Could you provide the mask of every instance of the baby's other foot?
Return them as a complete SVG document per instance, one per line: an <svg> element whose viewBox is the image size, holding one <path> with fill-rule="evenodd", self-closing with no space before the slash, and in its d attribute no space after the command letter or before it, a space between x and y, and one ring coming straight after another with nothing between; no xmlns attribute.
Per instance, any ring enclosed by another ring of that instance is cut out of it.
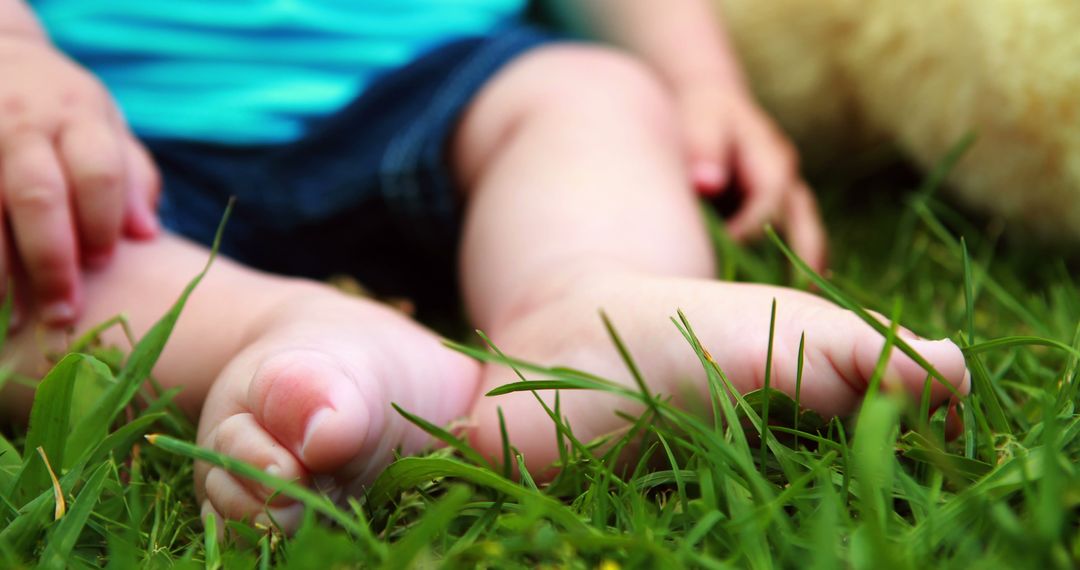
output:
<svg viewBox="0 0 1080 570"><path fill-rule="evenodd" d="M417 452L429 442L426 435L390 408L391 402L440 426L467 414L476 394L479 371L478 364L444 347L436 336L392 310L375 304L332 295L323 297L271 323L266 331L223 370L210 392L201 417L198 444L257 466L279 478L311 484L338 496L358 494L392 459L396 447L406 454ZM196 486L204 515L264 523L273 521L286 531L294 530L303 512L303 506L258 484L202 462L196 464Z"/></svg>
<svg viewBox="0 0 1080 570"><path fill-rule="evenodd" d="M669 318L681 307L706 349L742 394L764 386L771 306L775 298L777 309L771 377L772 387L795 396L799 337L805 332L804 364L800 403L825 415L851 413L863 396L884 344L884 338L854 314L814 295L785 288L704 280L623 274L584 278L555 287L513 318L503 320L489 334L500 349L509 355L546 365L562 365L584 370L633 387L633 379L614 347L596 311L606 311L655 395L672 397L676 403L708 411L708 387L700 361ZM544 471L558 456L553 423L531 393L521 392L481 399L474 412L471 441L484 453L495 459L503 457L497 410L502 407L511 443L521 451L531 472ZM587 441L625 426L616 409L636 415L644 410L636 401L601 392L570 390L560 392L561 412L578 438ZM950 340L927 341L903 329L900 335L963 394L970 388L963 353ZM894 349L882 382L921 395L927 373L911 359ZM484 392L517 379L506 367L488 365L483 372L482 388ZM936 405L949 398L950 390L936 381L931 397ZM538 392L552 406L553 392Z"/></svg>

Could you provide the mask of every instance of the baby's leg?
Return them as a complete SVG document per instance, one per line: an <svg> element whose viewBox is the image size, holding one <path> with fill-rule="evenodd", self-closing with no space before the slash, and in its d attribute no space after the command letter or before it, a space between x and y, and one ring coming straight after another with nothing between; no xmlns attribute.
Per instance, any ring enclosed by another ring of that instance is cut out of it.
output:
<svg viewBox="0 0 1080 570"><path fill-rule="evenodd" d="M178 402L194 416L201 410L198 443L247 461L287 478L312 479L346 490L367 481L391 459L395 446L412 453L428 440L389 407L391 401L435 423L444 424L465 414L475 397L478 373L475 363L443 347L436 336L396 312L374 302L348 297L320 284L259 273L219 258L191 297L153 374L166 387L183 386ZM171 306L185 285L204 265L209 252L169 235L150 243L122 243L110 268L87 277L87 313L77 327L83 330L121 311L127 312L137 336L143 334ZM196 485L206 513L219 513L233 519L259 517L267 497L266 489L198 463ZM41 347L63 348L65 334L49 332L42 343L35 322L28 322L11 338L4 357L16 360L19 371L39 375L47 365ZM22 415L28 410L30 394L11 385L0 400L8 406L3 415ZM299 511L286 500L276 499L274 515L287 528L296 522ZM107 341L124 343L118 331L112 331Z"/></svg>
<svg viewBox="0 0 1080 570"><path fill-rule="evenodd" d="M778 311L773 383L777 388L794 393L796 347L804 330L807 342L803 402L828 414L849 412L857 402L878 357L884 339L850 313L812 295L781 288L713 281L713 257L701 217L687 180L669 93L644 67L615 52L589 47L560 46L540 49L519 59L497 76L472 105L455 140L456 164L469 192L462 258L465 295L473 319L508 354L545 363L574 366L631 384L631 378L606 335L596 311L602 308L610 315L655 393L707 399L703 372L695 355L668 318L682 307L704 343L740 390L759 388L763 381L771 302L777 299ZM474 413L473 442L493 457L501 457L496 407L503 407L512 443L522 450L531 470L538 470L557 457L552 423L530 393L482 399ZM614 410L639 411L631 402L595 392L566 391L561 394L562 409L577 434L586 440L622 426ZM951 342L909 341L951 381L966 390L965 365L961 353ZM886 379L917 392L927 375L906 356L893 356ZM482 387L485 391L515 378L504 368L486 367ZM938 402L948 393L940 386L933 391Z"/></svg>

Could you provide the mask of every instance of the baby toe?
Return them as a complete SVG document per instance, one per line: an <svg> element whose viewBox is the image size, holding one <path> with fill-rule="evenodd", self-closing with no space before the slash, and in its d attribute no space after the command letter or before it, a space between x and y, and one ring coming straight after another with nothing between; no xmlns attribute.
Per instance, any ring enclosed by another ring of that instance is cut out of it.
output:
<svg viewBox="0 0 1080 570"><path fill-rule="evenodd" d="M294 533L302 518L304 506L298 503L293 503L281 506L274 506L258 501L241 479L218 467L212 467L207 473L205 479L205 498L202 507L202 516L204 520L212 516L217 518L216 524L220 533L223 526L222 520L246 521L253 524L275 525L286 533Z"/></svg>
<svg viewBox="0 0 1080 570"><path fill-rule="evenodd" d="M962 352L958 346L948 339L936 340L915 339L906 339L907 344L927 363L941 375L941 379L931 378L930 400L932 405L939 405L954 394L965 394L969 391L970 379ZM893 346L883 378L883 384L900 388L917 397L921 397L930 372L914 359ZM855 346L857 369L867 381L872 375L884 346L884 338L875 332L863 337Z"/></svg>
<svg viewBox="0 0 1080 570"><path fill-rule="evenodd" d="M330 473L343 467L361 454L368 436L370 417L367 403L350 372L328 355L313 350L289 350L270 357L256 370L248 391L248 403L256 420L278 441L295 455L309 473Z"/></svg>
<svg viewBox="0 0 1080 570"><path fill-rule="evenodd" d="M298 520L298 515L291 514L295 505L292 499L280 493L277 487L249 479L219 467L200 462L196 464L196 486L200 496L204 497L203 507L204 517L212 515L231 520L257 521L266 518L266 512L281 511L289 515L283 518L290 524ZM250 413L243 413L228 417L209 432L202 445L243 462L285 481L305 482L306 474L301 464L260 425Z"/></svg>

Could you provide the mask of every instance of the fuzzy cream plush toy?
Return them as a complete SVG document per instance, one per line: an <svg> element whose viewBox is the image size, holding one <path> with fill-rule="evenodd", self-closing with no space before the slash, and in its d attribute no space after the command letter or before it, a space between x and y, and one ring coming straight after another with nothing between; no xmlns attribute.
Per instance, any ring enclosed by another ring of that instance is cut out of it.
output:
<svg viewBox="0 0 1080 570"><path fill-rule="evenodd" d="M1042 237L1080 242L1080 0L717 0L758 97L799 144L807 161L833 157L874 140L891 139L922 167L931 168L968 132L975 132L976 142L954 171L950 184L961 200Z"/></svg>

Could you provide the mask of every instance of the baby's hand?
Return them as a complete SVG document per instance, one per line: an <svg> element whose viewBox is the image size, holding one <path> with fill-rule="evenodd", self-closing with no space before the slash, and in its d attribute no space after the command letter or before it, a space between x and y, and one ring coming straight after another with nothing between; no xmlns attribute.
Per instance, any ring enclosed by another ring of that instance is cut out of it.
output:
<svg viewBox="0 0 1080 570"><path fill-rule="evenodd" d="M728 223L728 230L736 240L759 238L764 223L774 223L784 231L794 250L814 268L821 270L826 263L826 240L824 227L813 194L799 175L797 154L792 145L743 88L709 83L683 89L677 94L689 160L692 183L704 196L717 196L737 183L745 195L739 210Z"/></svg>
<svg viewBox="0 0 1080 570"><path fill-rule="evenodd" d="M52 325L70 324L81 309L80 265L94 269L108 262L119 237L148 238L155 235L158 227L153 207L158 191L158 175L146 150L134 139L106 90L97 79L39 38L0 34L0 213L0 294L15 272L25 276L28 290L18 296L32 298L44 323ZM14 244L2 244L5 234L12 236Z"/></svg>

